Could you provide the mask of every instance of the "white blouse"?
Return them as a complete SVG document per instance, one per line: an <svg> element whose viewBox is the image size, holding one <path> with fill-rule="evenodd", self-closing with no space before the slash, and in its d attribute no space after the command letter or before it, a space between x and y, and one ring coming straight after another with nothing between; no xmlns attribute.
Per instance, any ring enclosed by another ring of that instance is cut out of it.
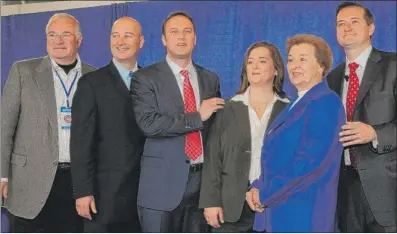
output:
<svg viewBox="0 0 397 234"><path fill-rule="evenodd" d="M251 105L249 101L249 94L250 90L249 86L244 94L239 94L232 98L231 101L240 101L244 103L244 104L248 106L251 135L251 162L249 174L249 178L250 184L259 177L261 173L261 153L263 142L264 135L271 115L274 104L277 100L288 103L290 101L285 98L281 98L275 94L272 103L268 105L260 120L258 117L254 109Z"/></svg>

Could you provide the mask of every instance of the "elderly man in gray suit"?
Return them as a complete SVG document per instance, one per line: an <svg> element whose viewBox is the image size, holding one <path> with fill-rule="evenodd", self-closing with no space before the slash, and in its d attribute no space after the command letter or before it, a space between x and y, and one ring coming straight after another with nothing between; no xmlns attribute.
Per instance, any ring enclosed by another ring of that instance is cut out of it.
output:
<svg viewBox="0 0 397 234"><path fill-rule="evenodd" d="M81 62L77 52L82 41L82 37L79 23L73 16L63 13L53 15L49 20L46 29L48 56L15 62L11 69L3 94L1 105L1 161L1 185L4 204L9 212L12 232L82 232L82 221L75 210L70 169L69 145L71 114L71 105L77 82L82 74L95 70L91 66Z"/></svg>

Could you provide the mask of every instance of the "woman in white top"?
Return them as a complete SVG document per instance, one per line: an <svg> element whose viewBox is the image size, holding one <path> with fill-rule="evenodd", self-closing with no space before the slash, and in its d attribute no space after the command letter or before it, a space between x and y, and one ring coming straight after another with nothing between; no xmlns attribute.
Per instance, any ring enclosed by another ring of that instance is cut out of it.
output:
<svg viewBox="0 0 397 234"><path fill-rule="evenodd" d="M260 159L264 133L267 127L284 108L289 104L282 89L284 74L284 65L279 50L273 45L266 42L256 42L249 47L245 55L242 66L241 85L238 94L226 101L224 109L218 111L213 125L210 130L207 143L205 147L205 157L202 178L199 207L204 209L204 215L213 232L247 232L253 229L254 214L245 201L245 195L251 182L257 179L261 173Z"/></svg>

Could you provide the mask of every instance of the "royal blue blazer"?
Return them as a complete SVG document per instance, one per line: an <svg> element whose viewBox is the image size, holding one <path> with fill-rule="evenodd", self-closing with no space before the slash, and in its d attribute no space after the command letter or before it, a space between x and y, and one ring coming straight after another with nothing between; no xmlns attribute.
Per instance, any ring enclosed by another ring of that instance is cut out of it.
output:
<svg viewBox="0 0 397 234"><path fill-rule="evenodd" d="M254 230L272 232L335 232L337 191L340 165L343 147L339 140L338 134L346 119L343 105L336 93L330 90L327 83L324 81L311 88L291 109L294 98L290 103L271 125L266 132L261 158L261 175L251 186L259 189L260 202L267 207L264 212L255 212Z"/></svg>

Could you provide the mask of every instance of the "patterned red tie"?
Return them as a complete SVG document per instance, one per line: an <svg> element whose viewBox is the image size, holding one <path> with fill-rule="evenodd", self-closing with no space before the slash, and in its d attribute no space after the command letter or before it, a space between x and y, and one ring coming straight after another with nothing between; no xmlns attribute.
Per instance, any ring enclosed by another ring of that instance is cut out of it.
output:
<svg viewBox="0 0 397 234"><path fill-rule="evenodd" d="M186 135L185 150L186 153L191 160L194 161L202 154L202 147L201 136L200 132L196 131L196 132L189 133ZM190 82L188 70L182 70L181 73L183 75L184 79L183 85L184 101L185 113L194 112L198 111L197 110L196 105L196 101L193 89Z"/></svg>
<svg viewBox="0 0 397 234"><path fill-rule="evenodd" d="M347 95L346 100L346 104L347 120L352 122L353 118L354 109L356 102L357 97L359 90L360 85L359 83L359 79L357 74L356 71L359 65L354 62L349 64L349 71L350 69L349 76L349 81ZM354 150L350 148L349 150L350 156L351 165L356 168L357 166L355 154Z"/></svg>

